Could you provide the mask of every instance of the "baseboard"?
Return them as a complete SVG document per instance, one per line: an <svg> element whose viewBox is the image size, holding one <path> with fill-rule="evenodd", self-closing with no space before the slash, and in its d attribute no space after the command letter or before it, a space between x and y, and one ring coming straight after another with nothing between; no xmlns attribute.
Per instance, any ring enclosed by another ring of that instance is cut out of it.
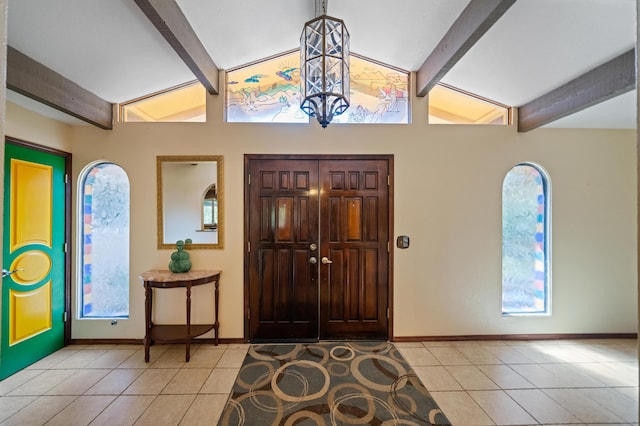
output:
<svg viewBox="0 0 640 426"><path fill-rule="evenodd" d="M476 340L480 341L497 340L502 340L506 341L513 340L566 340L589 339L638 339L638 333L555 333L553 334L517 334L495 335L461 335L439 336L396 336L391 339L392 342L410 342L433 341L469 341Z"/></svg>
<svg viewBox="0 0 640 426"><path fill-rule="evenodd" d="M393 342L411 342L434 341L487 341L491 340L498 341L550 340L568 340L591 339L638 339L638 333L557 333L553 334L516 334L494 335L465 335L421 336L397 336L390 339ZM70 345L143 345L143 339L72 339ZM220 344L244 344L249 343L246 339L240 338L223 338L218 340ZM214 344L214 338L204 338L202 339L193 339L191 344Z"/></svg>
<svg viewBox="0 0 640 426"><path fill-rule="evenodd" d="M70 344L73 345L143 345L143 339L71 339ZM219 344L241 344L248 343L245 339L239 338L223 338L219 339ZM214 344L214 338L203 338L201 339L192 339L191 344Z"/></svg>

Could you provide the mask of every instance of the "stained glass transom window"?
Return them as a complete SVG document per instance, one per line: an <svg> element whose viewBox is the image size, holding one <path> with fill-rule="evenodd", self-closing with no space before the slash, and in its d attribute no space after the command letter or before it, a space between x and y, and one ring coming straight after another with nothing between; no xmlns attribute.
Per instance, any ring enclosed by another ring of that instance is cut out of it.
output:
<svg viewBox="0 0 640 426"><path fill-rule="evenodd" d="M539 168L529 164L519 164L510 170L503 181L502 196L502 314L540 314L549 313L549 278L548 233L549 225L548 208L549 204L547 182L545 175Z"/></svg>
<svg viewBox="0 0 640 426"><path fill-rule="evenodd" d="M284 55L226 72L226 122L246 122L265 123L269 122L288 123L309 123L309 118L300 108L300 58L298 50ZM350 62L350 106L344 114L334 117L331 123L409 123L409 73L362 58L351 53Z"/></svg>
<svg viewBox="0 0 640 426"><path fill-rule="evenodd" d="M129 316L129 210L130 196L129 181L126 173L119 165L103 162L88 167L81 175L81 230L81 249L79 290L80 318L120 318Z"/></svg>

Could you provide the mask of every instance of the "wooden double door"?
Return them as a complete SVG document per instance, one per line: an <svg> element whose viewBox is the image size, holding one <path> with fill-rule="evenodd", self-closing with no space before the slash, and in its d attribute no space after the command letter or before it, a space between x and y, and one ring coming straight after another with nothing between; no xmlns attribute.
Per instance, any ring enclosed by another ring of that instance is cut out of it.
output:
<svg viewBox="0 0 640 426"><path fill-rule="evenodd" d="M251 341L275 341L331 339L387 339L389 335L391 202L391 177L393 166L393 156L286 156L246 155L245 160L246 181L245 196L245 234L246 238L245 285L246 333Z"/></svg>

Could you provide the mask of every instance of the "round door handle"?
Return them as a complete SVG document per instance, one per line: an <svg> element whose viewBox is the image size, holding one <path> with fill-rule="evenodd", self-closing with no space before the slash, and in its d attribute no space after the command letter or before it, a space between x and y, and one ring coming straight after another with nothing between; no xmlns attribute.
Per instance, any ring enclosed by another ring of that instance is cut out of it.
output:
<svg viewBox="0 0 640 426"><path fill-rule="evenodd" d="M325 256L325 257L322 258L321 262L324 264L329 264L333 263L332 261Z"/></svg>
<svg viewBox="0 0 640 426"><path fill-rule="evenodd" d="M317 258L315 257L310 257L309 262L312 264L316 264L317 262Z"/></svg>

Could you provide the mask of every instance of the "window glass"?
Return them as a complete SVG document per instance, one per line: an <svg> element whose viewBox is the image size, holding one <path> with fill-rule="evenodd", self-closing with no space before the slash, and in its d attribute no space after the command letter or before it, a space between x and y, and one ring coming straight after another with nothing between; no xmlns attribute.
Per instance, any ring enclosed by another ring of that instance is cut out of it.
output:
<svg viewBox="0 0 640 426"><path fill-rule="evenodd" d="M206 89L197 81L195 81L134 100L121 104L121 120L124 122L206 122Z"/></svg>
<svg viewBox="0 0 640 426"><path fill-rule="evenodd" d="M396 69L370 61L352 54L350 58L350 82L351 86L350 99L350 108L342 115L334 118L333 122L360 123L384 123L409 124L409 79L408 72Z"/></svg>
<svg viewBox="0 0 640 426"><path fill-rule="evenodd" d="M250 122L309 123L309 118L300 108L301 93L300 88L300 59L298 50L290 53L226 72L226 122ZM350 54L350 106L344 114L334 117L331 123L409 123L409 73Z"/></svg>
<svg viewBox="0 0 640 426"><path fill-rule="evenodd" d="M441 83L433 87L429 93L429 116L428 120L430 124L484 124L505 125L509 125L509 109L508 107Z"/></svg>
<svg viewBox="0 0 640 426"><path fill-rule="evenodd" d="M129 210L130 194L128 177L121 167L112 163L103 162L88 167L81 176L81 214L82 222L80 232L81 236L79 293L80 318L120 318L129 316Z"/></svg>
<svg viewBox="0 0 640 426"><path fill-rule="evenodd" d="M548 199L547 180L540 169L528 164L521 164L512 168L504 179L502 193L503 198L502 205L502 310L504 314L549 313L548 246Z"/></svg>
<svg viewBox="0 0 640 426"><path fill-rule="evenodd" d="M289 123L309 123L309 118L300 108L300 60L298 51L262 61L258 63L228 71L226 75L226 122L247 122L264 123L268 122Z"/></svg>

